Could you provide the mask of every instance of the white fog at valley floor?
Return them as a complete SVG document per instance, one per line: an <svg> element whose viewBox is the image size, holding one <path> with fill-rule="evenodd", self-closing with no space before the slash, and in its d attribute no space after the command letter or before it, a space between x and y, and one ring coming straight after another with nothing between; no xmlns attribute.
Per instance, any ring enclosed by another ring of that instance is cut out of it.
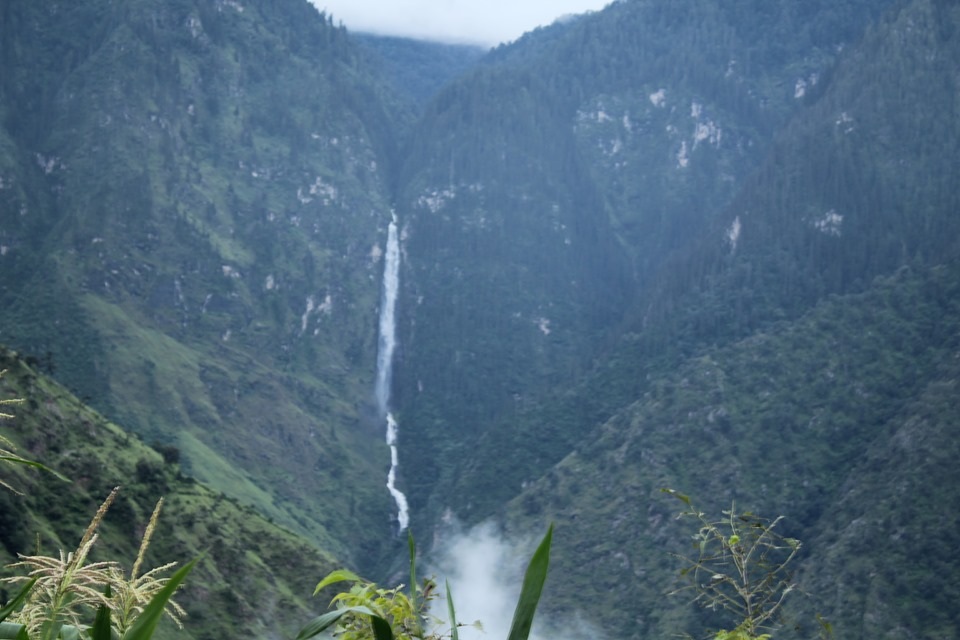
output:
<svg viewBox="0 0 960 640"><path fill-rule="evenodd" d="M446 532L439 535L440 542L427 560L428 574L434 575L439 585L449 582L455 605L458 623L465 625L458 630L460 640L494 640L508 637L525 570L537 542L533 536L528 539L513 539L501 535L494 524L484 523L464 532L455 524L448 524ZM529 640L605 640L605 636L595 625L584 619L580 612L573 611L566 615L536 616ZM430 613L445 621L447 617L447 604L441 599L434 602ZM549 573L543 592L547 595L551 588ZM446 629L444 621L437 628L442 634ZM476 620L481 626L472 625Z"/></svg>
<svg viewBox="0 0 960 640"><path fill-rule="evenodd" d="M397 506L397 520L400 533L409 526L408 506L406 496L396 486L396 476L399 465L397 445L398 425L390 410L390 393L392 377L393 356L396 344L396 324L395 311L399 282L399 269L400 255L396 216L395 213L388 227L388 238L385 252L381 302L379 318L379 332L375 392L378 416L385 423L387 444L390 448L391 462L386 485Z"/></svg>
<svg viewBox="0 0 960 640"><path fill-rule="evenodd" d="M336 24L341 22L351 31L400 36L443 42L493 46L515 40L526 32L551 23L566 16L602 9L610 0L486 0L309 0L320 10L332 16Z"/></svg>

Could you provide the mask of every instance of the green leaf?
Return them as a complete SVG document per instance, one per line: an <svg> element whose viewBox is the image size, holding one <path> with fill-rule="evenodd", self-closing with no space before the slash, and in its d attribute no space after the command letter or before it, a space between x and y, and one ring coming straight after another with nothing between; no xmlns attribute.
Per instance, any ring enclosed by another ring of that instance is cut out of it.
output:
<svg viewBox="0 0 960 640"><path fill-rule="evenodd" d="M0 610L0 622L4 621L11 613L20 607L37 581L37 577L26 583L17 595Z"/></svg>
<svg viewBox="0 0 960 640"><path fill-rule="evenodd" d="M57 637L60 640L80 640L81 637L79 628L72 625L63 625Z"/></svg>
<svg viewBox="0 0 960 640"><path fill-rule="evenodd" d="M552 523L545 536L532 557L527 569L507 640L526 640L529 635L535 613L547 575L553 528Z"/></svg>
<svg viewBox="0 0 960 640"><path fill-rule="evenodd" d="M340 618L349 613L361 614L369 616L373 627L375 640L393 640L393 634L387 621L373 613L369 608L362 606L355 606L342 608L317 617L302 628L296 637L296 640L305 640L315 637L338 622Z"/></svg>
<svg viewBox="0 0 960 640"><path fill-rule="evenodd" d="M0 622L0 639L5 640L29 640L25 625L17 623L5 622Z"/></svg>
<svg viewBox="0 0 960 640"><path fill-rule="evenodd" d="M661 488L661 492L667 493L680 500L689 506L693 506L691 500L688 496L681 493L673 489L667 488Z"/></svg>
<svg viewBox="0 0 960 640"><path fill-rule="evenodd" d="M295 640L304 640L312 638L321 633L336 623L341 617L350 612L361 613L368 615L374 615L367 607L347 607L326 613L312 620L302 627Z"/></svg>
<svg viewBox="0 0 960 640"><path fill-rule="evenodd" d="M411 587L413 587L417 584L416 573L416 552L414 539L409 529L408 530L408 545L410 564L410 579Z"/></svg>
<svg viewBox="0 0 960 640"><path fill-rule="evenodd" d="M362 582L362 579L351 571L344 569L340 569L332 572L319 582L314 591L313 596L317 595L322 589L332 584L344 581L348 581L356 583Z"/></svg>
<svg viewBox="0 0 960 640"><path fill-rule="evenodd" d="M374 632L374 636L376 640L394 640L394 638L391 627L387 621L379 616L371 615L371 620Z"/></svg>
<svg viewBox="0 0 960 640"><path fill-rule="evenodd" d="M834 638L832 624L827 620L820 615L821 614L816 614L816 619L820 626L820 637L826 639L830 639Z"/></svg>
<svg viewBox="0 0 960 640"><path fill-rule="evenodd" d="M173 574L164 586L150 601L136 620L134 624L123 636L123 640L146 640L151 637L164 612L166 605L177 589L198 561L196 557Z"/></svg>
<svg viewBox="0 0 960 640"><path fill-rule="evenodd" d="M46 620L41 626L39 633L40 639L45 640L54 639L59 637L63 623L57 615L54 619Z"/></svg>
<svg viewBox="0 0 960 640"><path fill-rule="evenodd" d="M0 455L0 461L3 461L33 467L50 473L59 479L66 482L71 482L70 479L56 471L38 462L22 458L18 456Z"/></svg>
<svg viewBox="0 0 960 640"><path fill-rule="evenodd" d="M445 583L446 596L448 608L449 622L451 626L451 640L459 640L458 635L458 629L453 598L448 579Z"/></svg>
<svg viewBox="0 0 960 640"><path fill-rule="evenodd" d="M416 549L414 539L410 530L408 528L408 544L410 563L410 607L415 617L417 628L417 635L422 635L422 623L417 602L417 588L416 563Z"/></svg>
<svg viewBox="0 0 960 640"><path fill-rule="evenodd" d="M105 604L101 604L98 609L95 618L94 623L90 630L90 634L91 640L112 640L111 619L111 613L109 608Z"/></svg>

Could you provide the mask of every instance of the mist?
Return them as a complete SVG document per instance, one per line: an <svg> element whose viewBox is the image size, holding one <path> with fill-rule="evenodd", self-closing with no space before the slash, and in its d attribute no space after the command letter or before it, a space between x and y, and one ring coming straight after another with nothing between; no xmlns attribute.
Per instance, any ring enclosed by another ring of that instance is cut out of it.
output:
<svg viewBox="0 0 960 640"><path fill-rule="evenodd" d="M434 552L428 567L437 578L438 587L443 588L445 579L449 582L458 622L463 626L459 630L459 637L465 640L501 640L507 637L527 565L539 541L533 537L513 539L503 536L492 523L485 523L466 531L454 526L454 531ZM603 640L603 634L577 612L566 614L545 616L541 601L530 638L534 640L573 640L592 639ZM445 621L448 617L445 598L434 603L431 614ZM548 597L551 590L551 577L549 572L544 589L544 598ZM446 631L450 625L444 622L438 630Z"/></svg>
<svg viewBox="0 0 960 640"><path fill-rule="evenodd" d="M389 0L310 0L318 10L327 11L337 22L342 21L350 30L447 42L494 46L517 39L526 32L551 23L559 17L602 9L609 0L530 0L520 3L503 0L487 0L483 2L464 0Z"/></svg>

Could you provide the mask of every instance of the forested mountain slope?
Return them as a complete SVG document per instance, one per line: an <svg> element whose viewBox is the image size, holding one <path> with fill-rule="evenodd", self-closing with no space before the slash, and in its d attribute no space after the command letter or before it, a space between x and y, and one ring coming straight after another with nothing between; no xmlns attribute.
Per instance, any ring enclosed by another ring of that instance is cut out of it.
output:
<svg viewBox="0 0 960 640"><path fill-rule="evenodd" d="M52 362L58 377L104 412L147 438L180 447L185 470L302 532L345 558L369 557L389 534L389 503L381 480L388 457L379 429L367 415L375 358L381 246L390 211L387 188L395 133L387 93L345 32L304 2L156 1L59 3L28 1L3 2L0 94L3 116L0 138L1 340Z"/></svg>
<svg viewBox="0 0 960 640"><path fill-rule="evenodd" d="M619 406L598 434L585 437L571 455L511 503L509 522L536 530L545 519L558 521L557 610L587 601L620 636L659 637L684 624L691 632L719 622L661 597L678 567L665 553L682 551L686 531L669 517L678 504L658 493L660 486L676 487L717 511L736 500L739 508L787 516L787 533L809 543L798 571L807 596L794 602L795 623L811 624L816 611L834 620L838 637L953 637L960 627L950 602L956 570L947 550L956 540L942 505L955 503L959 481L953 465L960 418L955 411L958 275L956 175L960 11L951 5L920 0L898 6L846 53L789 126L777 135L766 160L697 243L669 260L632 326L581 385L545 414L576 426ZM618 619L616 611L636 612L636 618Z"/></svg>
<svg viewBox="0 0 960 640"><path fill-rule="evenodd" d="M855 48L851 48L823 80L809 102L775 138L761 166L746 181L731 202L685 246L663 262L647 288L642 289L622 325L620 335L604 347L593 370L574 388L534 414L551 422L583 427L598 423L649 389L649 376L708 346L741 338L778 320L796 317L825 295L863 290L876 277L908 264L925 268L957 259L957 198L954 167L957 156L957 43L952 26L959 20L953 7L921 0L893 9Z"/></svg>
<svg viewBox="0 0 960 640"><path fill-rule="evenodd" d="M765 162L723 213L690 248L673 256L658 273L655 285L643 293L622 337L609 347L590 376L552 410L557 419L591 422L648 390L649 374L705 347L745 336L779 319L795 317L827 294L861 290L877 276L890 273L902 265L928 267L957 259L957 207L953 165L957 154L956 40L942 27L958 18L935 3L916 2L894 12L857 49L850 52L825 82L819 97L780 134ZM861 124L852 125L854 112Z"/></svg>
<svg viewBox="0 0 960 640"><path fill-rule="evenodd" d="M487 51L481 46L413 40L408 38L361 33L353 37L371 53L373 63L380 67L398 95L405 96L414 110L418 111L448 83L464 73L479 61Z"/></svg>
<svg viewBox="0 0 960 640"><path fill-rule="evenodd" d="M638 333L661 340L676 318L663 312L659 326L648 327L649 308L669 309L700 281L669 284L676 275L703 274L701 243L721 239L731 222L725 218L793 120L803 115L845 47L853 47L885 3L756 3L621 2L593 15L533 32L515 44L495 50L478 69L441 93L420 119L404 157L398 210L407 224L403 353L397 377L405 431L402 456L427 473L406 478L415 507L436 514L449 507L469 519L485 517L564 455L595 426L633 397L654 359L663 360L665 349L637 353L630 345ZM590 386L621 355L629 363ZM701 313L701 300L676 315ZM709 343L714 339L700 332L689 339ZM588 385L570 396L567 391L576 384Z"/></svg>
<svg viewBox="0 0 960 640"><path fill-rule="evenodd" d="M670 553L688 554L691 523L673 518L683 505L659 491L668 486L692 495L697 505L715 515L735 502L739 510L786 518L781 533L803 540L806 548L797 568L803 594L795 594L788 628L800 623L812 638L815 611L833 621L838 638L926 638L955 636L960 627L952 602L956 569L949 549L959 541L950 512L960 481L955 463L960 419L955 401L960 343L960 266L918 271L906 269L858 294L830 297L796 321L779 323L729 346L708 350L653 380L649 391L611 418L600 430L511 503L507 521L519 531L555 521L557 534L548 606L553 612L580 610L618 637L666 637L682 628L696 635L706 626L723 624L723 618L698 615L688 596L666 597L683 565Z"/></svg>

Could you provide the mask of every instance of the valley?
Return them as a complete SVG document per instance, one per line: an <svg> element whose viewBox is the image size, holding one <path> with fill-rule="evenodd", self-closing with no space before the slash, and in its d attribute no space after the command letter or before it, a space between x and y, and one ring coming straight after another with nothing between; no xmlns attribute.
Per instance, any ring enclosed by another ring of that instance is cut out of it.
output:
<svg viewBox="0 0 960 640"><path fill-rule="evenodd" d="M425 556L449 543L452 524L490 527L511 539L531 538L554 523L554 558L542 605L548 619L578 614L608 637L657 638L719 627L724 621L665 593L673 588L686 535L664 486L684 492L712 511L736 507L784 519L787 533L804 541L783 637L813 637L818 613L844 638L944 638L960 633L955 607L956 470L960 203L960 9L942 0L736 0L621 0L599 11L545 26L492 50L353 34L304 0L92 0L82 3L11 0L0 6L0 327L7 397L27 398L8 430L25 451L74 480L69 491L19 473L34 495L3 498L5 559L25 549L20 516L53 545L65 544L92 505L118 483L133 488L126 509L140 519L162 492L176 505L170 529L192 531L179 544L174 533L157 551L182 559L215 542L197 583L221 614L176 637L212 637L231 615L279 638L327 602L308 602L313 584L335 565L390 583L405 572L407 527ZM270 591L282 594L276 629L257 600ZM109 547L125 551L131 533L110 520Z"/></svg>

